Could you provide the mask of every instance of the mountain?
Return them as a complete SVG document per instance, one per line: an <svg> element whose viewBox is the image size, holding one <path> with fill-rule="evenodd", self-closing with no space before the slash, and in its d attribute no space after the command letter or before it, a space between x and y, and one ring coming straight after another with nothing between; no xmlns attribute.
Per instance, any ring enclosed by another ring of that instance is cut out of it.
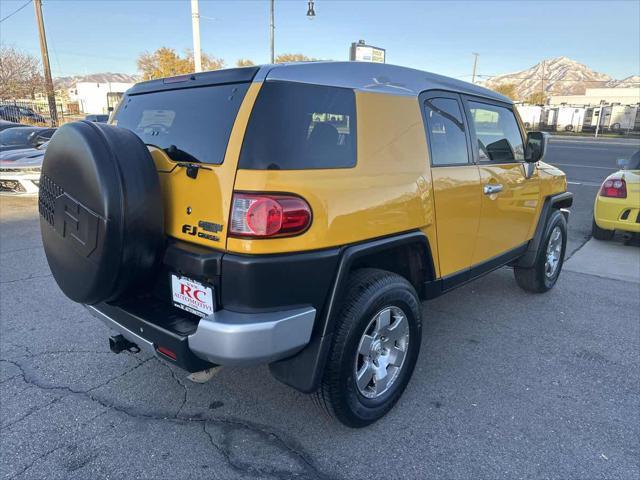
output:
<svg viewBox="0 0 640 480"><path fill-rule="evenodd" d="M639 88L640 86L640 75L633 75L620 80L614 80L607 83L606 87L621 88L634 88L632 87Z"/></svg>
<svg viewBox="0 0 640 480"><path fill-rule="evenodd" d="M499 86L511 84L515 85L518 99L524 100L534 93L540 92L542 87L542 78L544 78L544 90L546 95L577 95L584 94L586 88L595 88L609 86L613 82L618 82L608 75L595 71L583 64L563 56L542 61L529 69L493 77L483 83L485 87L494 89ZM632 81L636 76L619 82Z"/></svg>
<svg viewBox="0 0 640 480"><path fill-rule="evenodd" d="M104 83L111 82L134 83L140 80L138 77L129 74L105 72L106 73L99 73L82 76L76 75L77 76L58 77L53 80L57 89L66 89L70 88L79 82L87 82Z"/></svg>

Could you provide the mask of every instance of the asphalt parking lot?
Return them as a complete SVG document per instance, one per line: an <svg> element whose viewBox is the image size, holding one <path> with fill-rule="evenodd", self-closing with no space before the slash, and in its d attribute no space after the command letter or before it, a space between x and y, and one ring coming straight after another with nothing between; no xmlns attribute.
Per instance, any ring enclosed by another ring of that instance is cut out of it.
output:
<svg viewBox="0 0 640 480"><path fill-rule="evenodd" d="M640 477L640 321L640 283L589 273L591 255L577 256L589 238L592 203L599 183L608 170L590 167L615 168L615 157L638 146L553 140L548 160L566 170L577 200L571 219L569 259L555 289L544 295L530 295L517 288L511 271L505 268L424 305L425 323L421 354L411 383L395 409L377 424L363 430L350 430L324 416L307 396L297 393L272 379L266 368L225 368L206 385L191 384L180 371L148 355L113 354L108 351L108 329L62 295L51 276L41 247L35 200L0 198L0 479L173 478L356 479L369 478L513 479L517 478L636 479ZM640 250L617 239L612 244L635 262Z"/></svg>

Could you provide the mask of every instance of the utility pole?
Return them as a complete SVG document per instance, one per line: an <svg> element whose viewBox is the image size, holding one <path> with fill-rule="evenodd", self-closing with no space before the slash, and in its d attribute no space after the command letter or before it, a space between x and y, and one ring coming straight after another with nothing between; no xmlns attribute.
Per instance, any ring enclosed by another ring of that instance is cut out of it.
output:
<svg viewBox="0 0 640 480"><path fill-rule="evenodd" d="M596 123L595 137L597 140L599 132L601 123L604 116L605 105L605 101L601 99L599 114L597 124Z"/></svg>
<svg viewBox="0 0 640 480"><path fill-rule="evenodd" d="M478 61L479 53L472 52L472 53L474 56L474 60L472 76L472 84L475 84L476 77L477 65Z"/></svg>
<svg viewBox="0 0 640 480"><path fill-rule="evenodd" d="M274 15L275 5L274 6L275 0L270 0L270 63L275 63L275 49L274 45L275 35L275 19Z"/></svg>
<svg viewBox="0 0 640 480"><path fill-rule="evenodd" d="M46 37L42 12L42 4L41 0L34 0L34 3L36 18L38 24L39 38L44 72L45 88L47 94L50 116L50 122L53 127L57 126L58 122L54 88L51 74Z"/></svg>
<svg viewBox="0 0 640 480"><path fill-rule="evenodd" d="M200 20L198 0L191 0L192 22L193 45L193 49L194 65L195 72L202 72L201 42L200 44Z"/></svg>

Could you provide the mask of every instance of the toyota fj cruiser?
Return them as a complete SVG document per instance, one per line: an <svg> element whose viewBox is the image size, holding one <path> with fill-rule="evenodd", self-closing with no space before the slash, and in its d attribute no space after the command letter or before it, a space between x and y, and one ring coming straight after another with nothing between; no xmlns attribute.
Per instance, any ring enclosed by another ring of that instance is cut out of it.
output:
<svg viewBox="0 0 640 480"><path fill-rule="evenodd" d="M39 202L44 249L54 277L62 291L119 333L111 339L112 350L148 348L161 358L191 372L202 372L215 366L268 364L275 378L303 392L314 392L320 404L347 426L360 427L376 421L392 408L410 380L421 344L422 315L421 300L433 298L501 266L512 266L517 283L528 292L544 292L553 287L561 271L567 238L566 208L572 203L563 172L543 162L547 137L537 132L526 134L510 99L484 88L425 72L390 65L332 62L277 65L215 71L139 83L127 92L110 125L88 122L68 123L57 130L44 159Z"/></svg>

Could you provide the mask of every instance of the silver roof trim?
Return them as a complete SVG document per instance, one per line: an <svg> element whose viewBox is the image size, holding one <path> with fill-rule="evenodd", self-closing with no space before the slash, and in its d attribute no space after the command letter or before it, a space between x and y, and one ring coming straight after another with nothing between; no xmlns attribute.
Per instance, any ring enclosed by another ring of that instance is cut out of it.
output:
<svg viewBox="0 0 640 480"><path fill-rule="evenodd" d="M512 100L496 92L470 83L439 75L414 69L394 65L365 62L302 62L271 65L263 65L255 76L253 81L287 81L350 88L361 91L406 96L416 96L426 90L445 90L488 98L511 104Z"/></svg>

